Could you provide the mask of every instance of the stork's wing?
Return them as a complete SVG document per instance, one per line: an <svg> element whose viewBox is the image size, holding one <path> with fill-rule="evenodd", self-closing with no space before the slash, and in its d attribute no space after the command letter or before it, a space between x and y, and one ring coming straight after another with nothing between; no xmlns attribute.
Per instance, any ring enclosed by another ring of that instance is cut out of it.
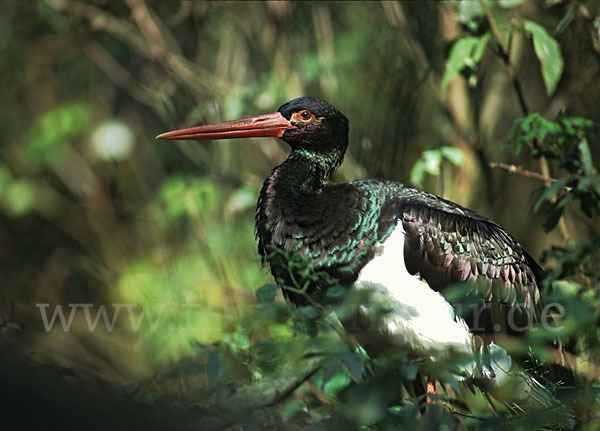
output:
<svg viewBox="0 0 600 431"><path fill-rule="evenodd" d="M476 307L463 315L474 332L498 332L519 333L532 324L536 317L536 310L540 303L540 291L536 280L542 273L541 268L512 236L497 224L478 214L449 201L419 192L422 196L400 199L400 219L406 232L405 249L405 261L408 271L413 274L419 273L433 290L441 290L454 283L467 282L473 286L468 293L476 297Z"/></svg>

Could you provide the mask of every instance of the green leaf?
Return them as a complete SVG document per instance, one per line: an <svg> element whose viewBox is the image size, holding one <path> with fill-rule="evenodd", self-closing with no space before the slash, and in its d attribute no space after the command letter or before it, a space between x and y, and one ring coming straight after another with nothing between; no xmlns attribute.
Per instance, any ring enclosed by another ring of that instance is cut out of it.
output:
<svg viewBox="0 0 600 431"><path fill-rule="evenodd" d="M342 361L346 366L350 374L355 381L360 381L362 373L364 360L362 356L352 353L345 353L341 358Z"/></svg>
<svg viewBox="0 0 600 431"><path fill-rule="evenodd" d="M474 36L469 36L459 39L452 47L449 54L441 84L441 91L444 95L448 86L454 77L460 73L463 69L467 68L475 70L477 63L481 60L486 46L489 39L489 32L480 37Z"/></svg>
<svg viewBox="0 0 600 431"><path fill-rule="evenodd" d="M3 190L7 184L11 181L12 177L10 170L3 165L0 165L0 190Z"/></svg>
<svg viewBox="0 0 600 431"><path fill-rule="evenodd" d="M586 139L583 139L578 145L579 153L580 151L580 156L583 167L584 173L587 175L595 175L595 169L593 165L591 153Z"/></svg>
<svg viewBox="0 0 600 431"><path fill-rule="evenodd" d="M481 5L478 1L460 1L458 5L458 20L463 23L467 25L474 30L478 27L473 21L478 18L483 17L485 13ZM471 27L475 26L475 28Z"/></svg>
<svg viewBox="0 0 600 431"><path fill-rule="evenodd" d="M593 121L586 118L578 117L568 117L571 124L575 127L577 127L583 129L591 129L595 127L596 125Z"/></svg>
<svg viewBox="0 0 600 431"><path fill-rule="evenodd" d="M238 327L236 331L232 333L228 333L224 334L221 338L221 342L225 344L230 348L232 352L237 353L249 349L251 344L248 336L242 328Z"/></svg>
<svg viewBox="0 0 600 431"><path fill-rule="evenodd" d="M266 284L256 290L256 297L259 303L270 303L274 301L276 294L279 289L277 285L271 284Z"/></svg>
<svg viewBox="0 0 600 431"><path fill-rule="evenodd" d="M402 364L403 365L399 368L399 372L405 380L411 381L415 380L416 377L419 370L419 369L418 365L414 362L406 362Z"/></svg>
<svg viewBox="0 0 600 431"><path fill-rule="evenodd" d="M502 7L506 9L512 8L521 4L526 0L497 0L497 4L501 7Z"/></svg>
<svg viewBox="0 0 600 431"><path fill-rule="evenodd" d="M534 49L537 57L540 62L543 79L548 95L551 95L555 90L563 71L564 64L559 45L555 39L547 33L543 27L536 23L528 20L524 20L524 29L533 38Z"/></svg>
<svg viewBox="0 0 600 431"><path fill-rule="evenodd" d="M325 362L322 369L322 376L321 389L323 390L324 385L335 375L339 368L340 363L339 358L335 357L327 359Z"/></svg>
<svg viewBox="0 0 600 431"><path fill-rule="evenodd" d="M451 146L445 146L441 148L441 151L443 158L449 161L453 164L457 166L461 165L463 161L463 154L461 150L455 147Z"/></svg>
<svg viewBox="0 0 600 431"><path fill-rule="evenodd" d="M421 157L413 166L410 176L411 183L418 186L422 186L425 174L428 173L435 176L439 175L439 170L441 159L440 154L438 150L427 150L422 153Z"/></svg>
<svg viewBox="0 0 600 431"><path fill-rule="evenodd" d="M546 232L550 232L557 224L562 214L562 210L551 207L548 211L547 217L543 225L544 231Z"/></svg>
<svg viewBox="0 0 600 431"><path fill-rule="evenodd" d="M592 193L583 193L579 195L580 202L580 206L583 212L589 217L593 217L596 212L600 212L600 195Z"/></svg>
<svg viewBox="0 0 600 431"><path fill-rule="evenodd" d="M553 198L555 196L566 186L568 182L568 178L562 178L552 183L548 188L547 187L544 191L540 196L534 205L533 210L536 211L538 210L542 203Z"/></svg>
<svg viewBox="0 0 600 431"><path fill-rule="evenodd" d="M333 301L336 302L343 298L347 292L347 288L343 286L334 286L326 290L326 297L329 301Z"/></svg>
<svg viewBox="0 0 600 431"><path fill-rule="evenodd" d="M558 280L552 283L552 288L560 292L562 296L570 297L574 297L578 293L581 288L579 284L573 281L565 280Z"/></svg>
<svg viewBox="0 0 600 431"><path fill-rule="evenodd" d="M24 215L31 211L35 208L37 192L35 183L27 179L17 179L11 181L4 187L0 196L7 211L11 216L18 217Z"/></svg>
<svg viewBox="0 0 600 431"><path fill-rule="evenodd" d="M186 206L184 200L184 196L187 190L187 186L184 178L177 176L171 176L163 184L159 192L160 199L165 205L164 215L169 219L176 219L186 214Z"/></svg>
<svg viewBox="0 0 600 431"><path fill-rule="evenodd" d="M534 113L514 121L508 136L508 143L515 143L515 151L518 155L524 143L530 143L535 139L540 144L554 142L559 144L565 140L583 140L587 130L593 129L595 125L592 121L577 117L567 117L560 111L557 118L558 121L551 121L544 118L538 113Z"/></svg>
<svg viewBox="0 0 600 431"><path fill-rule="evenodd" d="M70 150L70 139L85 132L90 122L90 112L87 104L81 103L73 103L56 107L40 116L35 122L30 131L30 138L24 150L24 160L27 165L35 169L48 165L55 167L62 163Z"/></svg>
<svg viewBox="0 0 600 431"><path fill-rule="evenodd" d="M421 157L413 166L410 177L411 183L418 186L422 186L425 174L436 176L440 175L440 167L443 160L447 160L457 166L461 164L463 160L463 155L460 149L450 146L445 146L440 148L427 150L422 153Z"/></svg>
<svg viewBox="0 0 600 431"><path fill-rule="evenodd" d="M575 197L575 193L568 193L559 199L557 203L555 204L555 208L561 211L569 204L574 201Z"/></svg>
<svg viewBox="0 0 600 431"><path fill-rule="evenodd" d="M491 33L487 32L487 33L480 37L477 43L474 48L473 54L473 58L476 63L478 63L482 58L485 51L488 42L491 37Z"/></svg>

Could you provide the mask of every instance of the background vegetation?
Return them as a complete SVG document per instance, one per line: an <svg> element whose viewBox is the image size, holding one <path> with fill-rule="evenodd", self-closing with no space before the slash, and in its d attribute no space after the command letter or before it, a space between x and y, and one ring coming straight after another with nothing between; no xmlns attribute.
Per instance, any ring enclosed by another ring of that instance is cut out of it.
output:
<svg viewBox="0 0 600 431"><path fill-rule="evenodd" d="M545 286L555 285L554 297L567 304L564 338L571 340L584 377L575 398L582 407L574 418L592 429L599 426L595 387L598 348L600 180L593 163L600 157L596 124L600 121L600 9L596 1L516 0L444 2L200 2L39 0L32 2L5 1L0 6L0 114L3 140L0 155L0 337L34 364L48 365L71 379L106 383L127 400L206 409L169 422L216 428L240 421L247 427L400 427L408 424L483 427L530 417L511 410L491 411L480 394L448 395L466 405L434 408L421 417L415 401L384 410L381 401L412 378L419 367L402 355L387 363L372 364L342 341L334 324L313 311L287 308L256 258L253 224L254 207L262 180L288 153L284 144L273 139L196 144L155 141L154 136L167 130L273 111L285 101L305 94L327 99L351 120L351 144L346 160L334 180L383 177L417 185L485 214L507 228L550 271ZM325 366L284 400L269 391L324 363L295 361L314 349L324 353ZM253 387L262 382L263 403L248 404L254 414L231 412L231 386ZM14 388L28 388L4 396L17 405L38 388L35 373L30 383L13 379ZM60 304L71 329L45 329L42 310L50 317ZM538 415L523 427L562 423L570 414L563 410L560 418ZM276 371L291 372L279 381L267 379ZM69 304L91 304L72 313ZM48 415L65 407L56 401ZM315 325L321 328L318 337L309 329ZM107 321L98 313L105 305Z"/></svg>

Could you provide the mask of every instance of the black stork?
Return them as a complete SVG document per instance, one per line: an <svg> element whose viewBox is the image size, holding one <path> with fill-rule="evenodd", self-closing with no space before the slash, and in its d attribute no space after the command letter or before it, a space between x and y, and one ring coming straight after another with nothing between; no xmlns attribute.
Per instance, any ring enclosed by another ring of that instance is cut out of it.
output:
<svg viewBox="0 0 600 431"><path fill-rule="evenodd" d="M475 353L487 359L466 367L467 375L492 381L507 374L511 367L510 358L502 348L489 341L487 334L498 332L517 336L538 317L542 302L538 282L542 269L509 232L493 221L455 203L403 184L387 180L371 179L339 183L325 183L342 162L348 145L349 123L344 115L324 100L302 96L282 105L277 112L218 124L200 126L163 133L156 138L186 140L206 140L253 137L279 137L292 148L285 161L274 169L264 183L258 199L255 221L259 252L270 264L272 274L288 299L295 304L306 304L307 297L285 288L302 282L300 274L293 274L274 250L301 256L316 273L325 273L342 285L355 290L372 289L374 302L383 303L389 311L377 324L375 335L372 327L356 327L357 320L369 326L369 309L363 307L347 328L371 355L377 355L388 345L403 345L414 351L435 359L451 351ZM469 294L477 296L480 306L461 318L439 292L456 282L469 282L473 287ZM330 284L324 279L311 280L307 293L318 302ZM435 390L433 378L426 387L429 394ZM529 383L518 391L528 393Z"/></svg>

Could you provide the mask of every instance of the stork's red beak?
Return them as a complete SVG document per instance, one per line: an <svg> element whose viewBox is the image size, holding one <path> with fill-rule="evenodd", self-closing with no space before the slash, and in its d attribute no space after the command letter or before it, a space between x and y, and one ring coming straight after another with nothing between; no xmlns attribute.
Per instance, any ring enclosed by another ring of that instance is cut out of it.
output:
<svg viewBox="0 0 600 431"><path fill-rule="evenodd" d="M279 112L272 113L226 122L183 129L168 132L161 134L155 138L160 139L199 140L207 140L250 137L277 137L281 138L286 130L296 128Z"/></svg>

